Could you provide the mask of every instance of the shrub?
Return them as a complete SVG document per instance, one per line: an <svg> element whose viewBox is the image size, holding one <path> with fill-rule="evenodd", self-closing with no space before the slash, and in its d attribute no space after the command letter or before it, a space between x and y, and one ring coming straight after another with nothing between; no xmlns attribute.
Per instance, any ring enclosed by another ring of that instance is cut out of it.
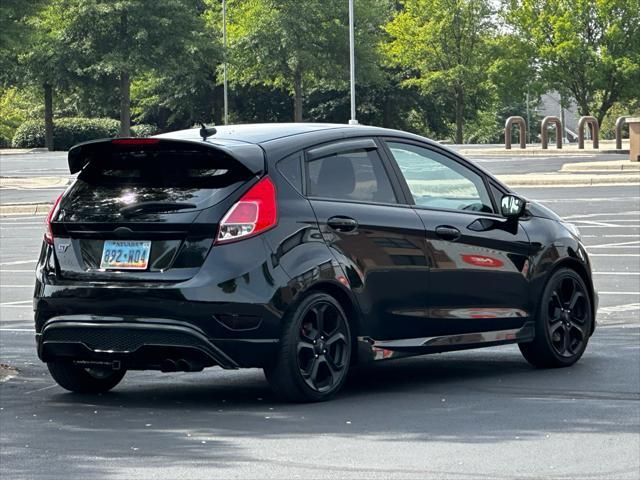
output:
<svg viewBox="0 0 640 480"><path fill-rule="evenodd" d="M79 143L95 139L116 137L119 131L119 121L107 118L92 118L70 117L54 120L54 149L59 150L67 150ZM14 148L31 148L44 147L45 139L45 131L44 122L40 120L25 121L16 131L12 143ZM156 132L156 126L144 124L132 127L132 136L147 136Z"/></svg>
<svg viewBox="0 0 640 480"><path fill-rule="evenodd" d="M10 146L12 138L17 128L28 118L24 92L21 92L15 88L9 88L7 89L0 89L0 148L5 148Z"/></svg>
<svg viewBox="0 0 640 480"><path fill-rule="evenodd" d="M148 137L157 134L159 130L155 125L147 124L141 124L137 125L131 127L133 137Z"/></svg>

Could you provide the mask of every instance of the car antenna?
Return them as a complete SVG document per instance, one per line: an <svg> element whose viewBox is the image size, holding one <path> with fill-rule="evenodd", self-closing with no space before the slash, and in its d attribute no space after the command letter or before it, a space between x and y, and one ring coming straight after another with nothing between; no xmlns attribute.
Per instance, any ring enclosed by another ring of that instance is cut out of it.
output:
<svg viewBox="0 0 640 480"><path fill-rule="evenodd" d="M201 123L200 136L201 136L203 141L206 141L208 137L212 136L216 134L217 130L215 127L208 127L203 123Z"/></svg>

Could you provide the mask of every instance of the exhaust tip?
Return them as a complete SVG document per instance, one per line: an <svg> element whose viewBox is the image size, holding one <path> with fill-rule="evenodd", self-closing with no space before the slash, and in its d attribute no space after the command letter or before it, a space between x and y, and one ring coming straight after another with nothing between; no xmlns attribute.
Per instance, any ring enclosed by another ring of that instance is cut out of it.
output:
<svg viewBox="0 0 640 480"><path fill-rule="evenodd" d="M163 372L174 372L178 370L177 365L175 361L170 359L167 359L163 360L160 366L160 370Z"/></svg>

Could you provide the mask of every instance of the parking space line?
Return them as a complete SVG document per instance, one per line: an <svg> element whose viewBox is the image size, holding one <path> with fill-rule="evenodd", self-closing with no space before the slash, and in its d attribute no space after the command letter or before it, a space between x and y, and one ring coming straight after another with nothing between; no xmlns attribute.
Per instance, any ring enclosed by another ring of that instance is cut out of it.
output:
<svg viewBox="0 0 640 480"><path fill-rule="evenodd" d="M595 271L591 273L594 275L633 275L640 276L640 272L625 272L613 271L609 272L603 271Z"/></svg>
<svg viewBox="0 0 640 480"><path fill-rule="evenodd" d="M57 386L57 384L52 384L54 385L49 385L49 386L34 390L25 392L25 395L33 393L36 393L45 390L53 388Z"/></svg>
<svg viewBox="0 0 640 480"><path fill-rule="evenodd" d="M582 235L582 238L638 238L638 234L607 234L605 235Z"/></svg>
<svg viewBox="0 0 640 480"><path fill-rule="evenodd" d="M596 221L590 220L573 220L573 222L577 224L581 228L584 226L590 226L607 227L611 227L618 226L615 224ZM581 225L584 224L586 225Z"/></svg>
<svg viewBox="0 0 640 480"><path fill-rule="evenodd" d="M41 215L21 216L16 216L16 217L4 215L5 216L0 216L0 218L4 222L11 223L23 220L28 220L39 219L43 220L46 218L46 214L39 214Z"/></svg>
<svg viewBox="0 0 640 480"><path fill-rule="evenodd" d="M640 211L632 211L630 212L621 212L603 213L583 214L579 214L571 215L563 217L565 220L569 220L585 218L591 218L603 216L623 216L632 215L637 216L640 212Z"/></svg>
<svg viewBox="0 0 640 480"><path fill-rule="evenodd" d="M25 264L30 263L35 263L38 261L35 259L31 259L33 260L24 260L16 261L4 262L0 263L0 266L13 265Z"/></svg>
<svg viewBox="0 0 640 480"><path fill-rule="evenodd" d="M611 228L640 228L640 224L630 225L617 225L613 224L607 225L590 225L592 224L585 225L581 224L577 226L580 228L578 229L582 230L588 228L604 228L602 227Z"/></svg>
<svg viewBox="0 0 640 480"><path fill-rule="evenodd" d="M617 305L612 306L604 307L598 309L598 314L606 314L626 312L640 310L640 303L633 303L629 304Z"/></svg>
<svg viewBox="0 0 640 480"><path fill-rule="evenodd" d="M588 203L597 202L626 202L630 200L635 200L640 199L640 196L631 196L627 197L609 197L591 198L579 197L551 199L547 199L535 200L541 203L561 203L584 202L590 202Z"/></svg>
<svg viewBox="0 0 640 480"><path fill-rule="evenodd" d="M622 254L624 257L640 257L640 254L639 254L631 253L633 254L625 253L624 254L616 253L610 253L612 254L604 253L589 253L590 258L591 257L621 257Z"/></svg>
<svg viewBox="0 0 640 480"><path fill-rule="evenodd" d="M33 328L29 329L11 328L0 328L0 331L20 332L24 332L35 333L35 331Z"/></svg>
<svg viewBox="0 0 640 480"><path fill-rule="evenodd" d="M598 295L632 295L640 297L640 292L616 291L597 291Z"/></svg>
<svg viewBox="0 0 640 480"><path fill-rule="evenodd" d="M25 305L30 303L33 301L31 300L22 300L18 301L4 302L0 303L0 307L17 306Z"/></svg>

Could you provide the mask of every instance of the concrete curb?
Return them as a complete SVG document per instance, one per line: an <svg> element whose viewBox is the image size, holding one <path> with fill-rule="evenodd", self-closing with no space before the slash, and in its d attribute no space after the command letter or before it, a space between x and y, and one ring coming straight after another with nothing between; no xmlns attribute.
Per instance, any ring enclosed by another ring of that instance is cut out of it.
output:
<svg viewBox="0 0 640 480"><path fill-rule="evenodd" d="M598 150L594 150L560 149L562 150L553 149L543 150L539 149L514 149L510 150L502 149L463 149L457 150L457 153L470 158L485 156L501 156L518 157L541 156L549 157L554 156L562 157L563 156L595 156L603 154L628 154L629 150L602 149Z"/></svg>
<svg viewBox="0 0 640 480"><path fill-rule="evenodd" d="M65 187L71 182L71 177L52 177L39 176L37 177L0 177L0 187L11 189L43 189Z"/></svg>
<svg viewBox="0 0 640 480"><path fill-rule="evenodd" d="M0 149L0 156L18 155L34 153L66 153L66 150L56 150L50 151L46 148L38 147L39 148L21 149L14 149L10 148L6 149Z"/></svg>
<svg viewBox="0 0 640 480"><path fill-rule="evenodd" d="M32 149L16 149L8 148L6 149L0 149L0 156L11 155L15 155L26 154L32 152Z"/></svg>
<svg viewBox="0 0 640 480"><path fill-rule="evenodd" d="M52 205L51 203L20 203L16 204L4 204L0 205L0 216L23 215L33 216L46 215L49 211Z"/></svg>
<svg viewBox="0 0 640 480"><path fill-rule="evenodd" d="M555 173L551 174L502 175L498 175L497 178L506 184L512 187L534 187L557 186L583 186L606 185L640 185L640 171L626 174L603 174L599 175L583 174L574 174L570 173L562 174Z"/></svg>
<svg viewBox="0 0 640 480"><path fill-rule="evenodd" d="M562 166L561 171L566 172L604 172L609 173L622 171L631 173L640 171L640 162L632 162L628 160L623 160L619 161L613 160L615 161L601 161L591 162L567 163Z"/></svg>

